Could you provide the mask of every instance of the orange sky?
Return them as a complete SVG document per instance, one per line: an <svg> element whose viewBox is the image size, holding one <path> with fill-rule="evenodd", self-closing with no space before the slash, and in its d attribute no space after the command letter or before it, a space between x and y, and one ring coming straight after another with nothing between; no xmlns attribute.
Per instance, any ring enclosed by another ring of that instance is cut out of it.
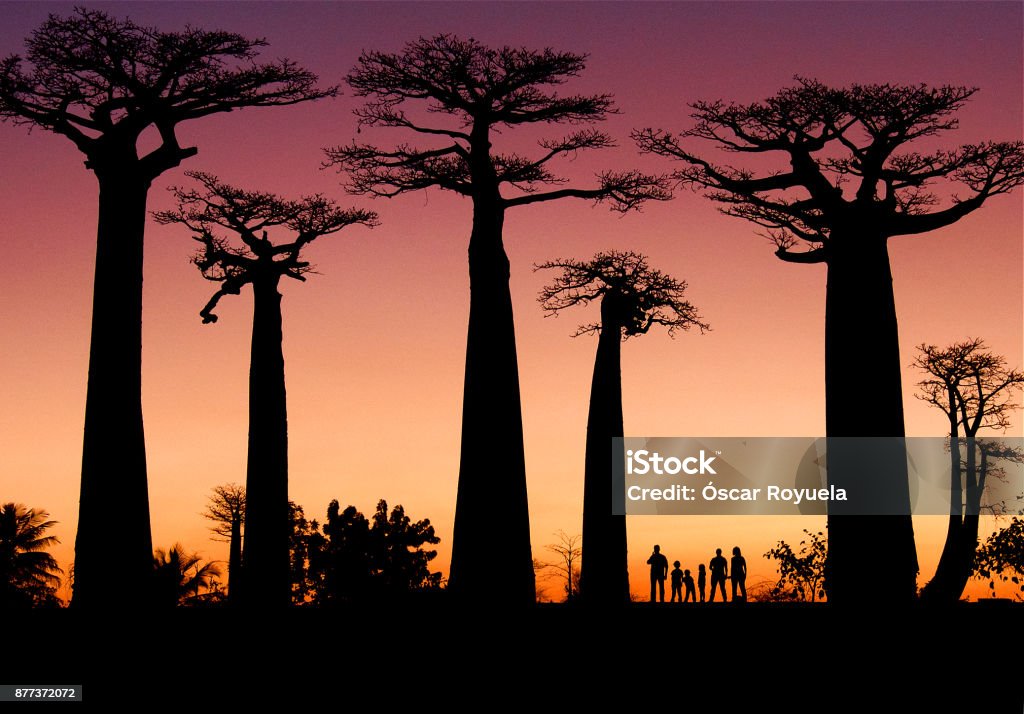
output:
<svg viewBox="0 0 1024 714"><path fill-rule="evenodd" d="M614 93L623 111L604 126L622 145L568 165L567 174L583 181L598 167L669 170L664 160L637 156L626 136L632 127L687 128L686 101L721 98L750 101L772 94L798 73L828 82L970 83L983 89L961 115L961 128L943 144L1022 137L1022 6L1014 3L860 3L314 4L119 4L103 7L167 29L187 22L268 37L271 56L290 56L319 72L326 82L338 82L364 48L394 50L418 35L450 30L492 44L527 44L591 53L589 67L572 91ZM206 170L239 185L291 194L319 191L381 213L379 229L351 228L309 249L321 275L283 285L292 495L310 517L322 518L332 497L371 513L378 498L404 505L413 518L431 517L442 539L437 566L447 571L456 486L468 291L466 260L470 204L435 190L385 202L345 197L334 174L318 170L321 147L353 138L353 97L314 105L233 113L183 126L181 135L201 150L186 168ZM624 345L623 380L627 435L785 436L822 434L824 267L782 264L748 223L719 215L709 201L684 190L676 200L622 218L579 201L518 208L506 219L506 245L512 264L534 554L545 559L555 531L579 532L586 409L596 340L568 337L586 312L545 320L534 299L547 276L530 273L531 264L556 257L584 257L611 248L642 250L654 266L690 282L689 296L714 328L709 334L650 335ZM96 187L70 142L44 132L0 125L0 213L4 218L5 260L0 263L0 321L7 335L0 349L0 498L45 508L60 522L58 557L65 565L73 558L95 243ZM163 548L178 540L210 558L226 559L226 548L210 541L200 512L213 485L244 480L250 296L225 299L217 325L202 325L197 313L214 290L187 261L193 244L181 230L148 225L144 317L144 398L154 544ZM910 363L913 345L982 336L1013 365L1022 365L1022 200L1020 191L933 235L897 238L891 243L903 361ZM795 542L803 527L820 529L821 518L631 517L629 521L633 591L646 589L645 561L654 542L693 570L717 548L743 547L753 582L772 577L775 569L759 556L780 538ZM49 12L67 13L64 4L1 3L0 51L12 53ZM903 380L909 435L941 435L944 418L912 398L917 375L908 369ZM923 584L934 568L945 527L941 516L916 519ZM150 208L168 207L166 187L186 180L179 170L156 181ZM359 138L384 143L407 138L383 130Z"/></svg>

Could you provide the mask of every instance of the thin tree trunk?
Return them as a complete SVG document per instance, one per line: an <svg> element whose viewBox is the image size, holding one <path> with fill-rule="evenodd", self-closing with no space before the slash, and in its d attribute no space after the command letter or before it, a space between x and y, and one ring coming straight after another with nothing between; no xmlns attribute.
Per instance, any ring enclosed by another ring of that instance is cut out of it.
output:
<svg viewBox="0 0 1024 714"><path fill-rule="evenodd" d="M253 282L254 311L249 392L249 431L246 494L245 548L243 554L243 601L250 607L284 608L290 601L289 570L289 536L287 415L282 335L281 296L277 290L277 276L258 278Z"/></svg>
<svg viewBox="0 0 1024 714"><path fill-rule="evenodd" d="M75 547L75 578L72 605L77 608L124 608L127 602L146 603L150 601L153 560L141 394L143 243L149 181L137 176L130 163L97 171L100 190L92 322L83 447L79 518ZM111 558L118 562L118 578L111 577ZM126 600L124 582L131 582L132 594ZM110 549L117 543L116 556Z"/></svg>
<svg viewBox="0 0 1024 714"><path fill-rule="evenodd" d="M897 320L886 240L857 234L833 236L828 270L825 339L826 431L829 438L828 469L830 482L847 489L853 504L885 503L897 509L897 515L829 515L828 593L830 602L841 605L876 602L904 603L914 601L918 568L911 517L905 446L899 439L905 436ZM832 437L900 437L891 442L885 455L868 463L862 461L858 443Z"/></svg>
<svg viewBox="0 0 1024 714"><path fill-rule="evenodd" d="M951 389L949 399L953 409L950 419L950 513L944 545L934 577L920 590L921 601L930 604L947 604L958 600L966 583L966 578L957 590L956 584L962 559L964 528L963 500L964 496L958 433L958 423L955 410L955 394Z"/></svg>
<svg viewBox="0 0 1024 714"><path fill-rule="evenodd" d="M240 517L233 517L231 524L228 571L229 576L228 585L228 600L233 603L238 603L243 581L241 566L242 560L242 521Z"/></svg>
<svg viewBox="0 0 1024 714"><path fill-rule="evenodd" d="M980 505L988 466L986 454L982 451L980 467L977 458L977 443L975 438L974 433L968 433L966 440L966 477L965 481L966 507L958 541L957 560L951 576L951 585L949 589L949 602L955 602L959 600L974 569L974 562L978 541Z"/></svg>
<svg viewBox="0 0 1024 714"><path fill-rule="evenodd" d="M627 558L626 516L612 514L612 438L624 436L621 379L621 330L609 297L602 299L602 328L599 339L593 374L587 428L584 492L582 563L580 583L580 599L588 605L609 606L619 605L630 602Z"/></svg>
<svg viewBox="0 0 1024 714"><path fill-rule="evenodd" d="M987 465L986 455L982 452L981 465L978 466L976 441L973 435L969 434L966 439L966 460L965 477L966 508L961 507L963 515L953 541L945 545L935 578L932 582L939 581L939 586L934 593L929 593L932 583L922 591L922 600L927 595L930 602L947 605L958 602L974 570L974 562L978 541L980 503L984 485L983 480Z"/></svg>
<svg viewBox="0 0 1024 714"><path fill-rule="evenodd" d="M469 244L470 306L465 373L460 468L448 590L462 601L525 606L535 602L535 585L530 538L519 380L512 306L509 284L509 263L502 243L503 209L496 191L474 198L473 232Z"/></svg>

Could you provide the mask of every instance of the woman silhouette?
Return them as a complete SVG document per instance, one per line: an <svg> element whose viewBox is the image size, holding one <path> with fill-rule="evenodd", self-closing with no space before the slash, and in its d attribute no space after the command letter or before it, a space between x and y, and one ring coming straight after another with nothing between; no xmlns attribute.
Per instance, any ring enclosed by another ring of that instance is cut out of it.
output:
<svg viewBox="0 0 1024 714"><path fill-rule="evenodd" d="M731 568L732 572L732 598L734 602L739 600L746 601L745 583L746 573L746 564L745 559L741 554L739 546L732 548ZM738 598L737 590L740 594Z"/></svg>

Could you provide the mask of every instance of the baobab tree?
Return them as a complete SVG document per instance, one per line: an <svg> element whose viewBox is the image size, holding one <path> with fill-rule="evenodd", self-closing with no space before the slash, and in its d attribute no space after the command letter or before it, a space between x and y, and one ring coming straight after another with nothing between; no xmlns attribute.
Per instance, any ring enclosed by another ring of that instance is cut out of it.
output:
<svg viewBox="0 0 1024 714"><path fill-rule="evenodd" d="M215 539L229 543L228 577L228 602L237 602L242 580L241 571L243 544L243 528L245 517L245 487L234 483L230 483L214 487L205 511L201 514L214 524L210 527Z"/></svg>
<svg viewBox="0 0 1024 714"><path fill-rule="evenodd" d="M242 556L242 600L247 605L283 607L290 602L287 408L282 337L281 295L278 289L282 276L304 282L312 266L300 256L304 248L315 240L356 224L376 226L376 213L358 209L341 209L320 194L290 201L269 193L242 190L221 182L215 176L200 172L185 172L199 183L200 188L173 188L179 208L154 214L160 224L184 224L202 247L192 260L205 278L221 285L200 312L204 324L216 322L219 317L213 312L222 296L237 294L247 285L252 285L254 304L249 389L249 429L245 505L245 546ZM293 236L289 242L273 241L269 232L288 232ZM227 236L233 234L241 244L234 244Z"/></svg>
<svg viewBox="0 0 1024 714"><path fill-rule="evenodd" d="M645 128L632 134L642 150L683 162L673 176L680 184L701 189L727 213L763 227L780 260L798 264L823 264L827 271L825 334L826 430L828 437L905 436L897 321L887 243L892 236L924 234L955 223L998 195L1008 193L1024 181L1024 145L1021 141L972 143L952 149L916 151L908 146L935 138L957 127L956 113L977 90L969 87L883 84L830 88L815 80L798 78L796 84L763 101L747 105L705 100L692 105L694 126L680 133ZM886 582L894 600L909 601L915 597L917 568L904 449L898 449L878 468L857 471L841 453L850 440L833 440L829 442L828 478L849 490L861 503L882 502L901 506L896 516L829 515L829 600L841 605L871 597L877 582ZM745 168L697 154L690 144L703 142L726 154L756 158L756 168Z"/></svg>
<svg viewBox="0 0 1024 714"><path fill-rule="evenodd" d="M934 577L921 590L921 601L946 604L957 602L974 570L982 495L994 461L1004 459L1019 462L1024 456L1012 447L999 442L977 438L980 429L1004 431L1010 427L1010 414L1021 406L1014 399L1014 393L1024 388L1024 372L1008 368L1004 357L994 354L979 337L942 348L925 344L920 345L913 365L926 373L926 378L920 382L918 398L940 409L946 416L949 428L950 460L950 514L944 546Z"/></svg>
<svg viewBox="0 0 1024 714"><path fill-rule="evenodd" d="M621 341L645 334L654 326L665 326L670 337L677 331L698 327L702 332L710 328L701 319L695 307L683 298L687 284L650 267L645 256L632 252L611 251L597 254L590 261L556 260L538 265L536 269L552 269L560 271L555 280L541 291L539 299L544 310L554 314L571 307L596 301L600 302L600 322L582 325L573 336L596 333L599 337L592 382L587 427L585 467L582 560L580 596L584 603L604 605L622 604L630 601L627 561L626 515L613 515L612 487L613 479L613 438L624 436L621 377Z"/></svg>
<svg viewBox="0 0 1024 714"><path fill-rule="evenodd" d="M85 166L95 174L99 185L97 247L83 449L80 507L76 545L73 605L80 607L122 606L121 583L125 578L137 584L138 601L143 602L153 569L141 391L143 240L148 190L155 179L198 152L198 148L180 145L176 130L183 122L247 107L289 105L335 95L335 88L318 89L316 75L285 59L262 64L255 61L265 41L227 32L187 28L178 32L165 32L80 7L69 18L52 15L26 40L26 58L14 54L0 61L0 120L44 129L67 138L86 156ZM110 579L108 544L123 543L119 559L122 578ZM140 155L139 138L149 129L156 129L160 145ZM110 519L112 509L121 517Z"/></svg>
<svg viewBox="0 0 1024 714"><path fill-rule="evenodd" d="M523 125L546 124L588 125L602 120L615 110L610 95L561 95L551 89L579 75L585 65L585 55L513 47L489 48L474 40L445 34L409 42L399 53L364 52L346 79L356 95L368 99L356 112L360 127L397 129L436 140L428 149L402 143L391 149L356 143L327 149L328 164L348 174L347 187L352 193L389 197L434 186L471 199L473 210L469 245L470 303L463 405L460 471L448 591L464 598L500 598L523 605L534 603L535 593L527 500L518 367L509 280L510 268L503 241L503 221L507 209L567 198L607 202L614 210L626 212L647 200L669 198L663 179L633 171L600 173L591 188L567 187L550 166L555 159L615 145L610 135L593 128L580 129L560 138L540 140L537 156L498 152L492 144L503 133ZM503 588L491 588L494 562L503 563ZM502 524L503 539L493 538L495 522Z"/></svg>

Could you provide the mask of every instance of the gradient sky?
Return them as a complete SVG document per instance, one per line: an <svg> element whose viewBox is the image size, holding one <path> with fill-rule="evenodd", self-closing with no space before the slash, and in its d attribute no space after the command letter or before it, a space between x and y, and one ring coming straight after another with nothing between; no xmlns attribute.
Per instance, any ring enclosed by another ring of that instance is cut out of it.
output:
<svg viewBox="0 0 1024 714"><path fill-rule="evenodd" d="M1022 138L1022 5L1018 3L353 3L86 3L166 30L190 24L268 38L267 56L287 56L315 70L325 83L339 83L363 49L398 50L406 40L443 31L472 36L489 45L546 46L591 54L586 72L567 92L613 92L622 111L603 126L621 145L566 165L581 184L598 168L670 170L666 160L638 156L627 137L631 128L651 126L679 130L689 127L687 103L700 99L761 100L800 74L832 84L884 82L976 85L982 90L960 115L962 127L942 144ZM370 514L381 497L435 523L442 540L436 565L447 572L458 471L460 414L468 299L469 201L434 190L388 201L346 197L334 173L319 170L322 147L352 140L356 99L345 97L292 108L247 110L182 125L180 137L200 151L184 168L206 170L239 185L287 194L318 192L380 212L382 225L373 231L356 227L320 241L308 251L321 274L283 285L292 498L320 519L332 497ZM654 266L689 282L689 296L714 328L709 334L652 335L625 343L622 362L627 435L761 436L820 435L824 430L823 329L825 268L780 263L749 223L720 215L708 200L684 190L676 200L622 217L579 200L515 209L505 221L516 316L534 555L547 560L555 531L580 532L586 411L596 339L568 337L587 311L545 320L534 298L549 276L531 273L532 263L615 248L643 251ZM65 565L73 559L95 247L96 183L69 140L44 132L0 124L0 201L6 257L0 268L0 499L47 509L59 523L57 556ZM202 325L197 313L214 290L187 261L194 248L186 232L149 223L146 239L143 389L154 544L164 548L178 540L209 558L226 559L226 548L212 542L199 513L216 484L244 481L251 296L224 299L217 325ZM1014 366L1022 360L1022 199L1021 192L997 198L961 223L930 235L894 239L891 244L903 363L911 362L914 345L982 336ZM779 539L797 542L802 527L821 529L823 518L659 517L630 518L630 565L634 592L646 588L645 560L653 543L692 570L719 548L743 547L752 583L774 577L774 567L759 556ZM49 13L68 14L70 3L3 3L0 52L13 53ZM908 368L903 375L908 434L942 435L944 418L912 398L918 375ZM933 573L945 528L942 517L916 518L922 585ZM187 181L179 168L157 180L149 197L152 210L170 206L166 187ZM359 139L385 144L409 138L394 130L364 132Z"/></svg>

